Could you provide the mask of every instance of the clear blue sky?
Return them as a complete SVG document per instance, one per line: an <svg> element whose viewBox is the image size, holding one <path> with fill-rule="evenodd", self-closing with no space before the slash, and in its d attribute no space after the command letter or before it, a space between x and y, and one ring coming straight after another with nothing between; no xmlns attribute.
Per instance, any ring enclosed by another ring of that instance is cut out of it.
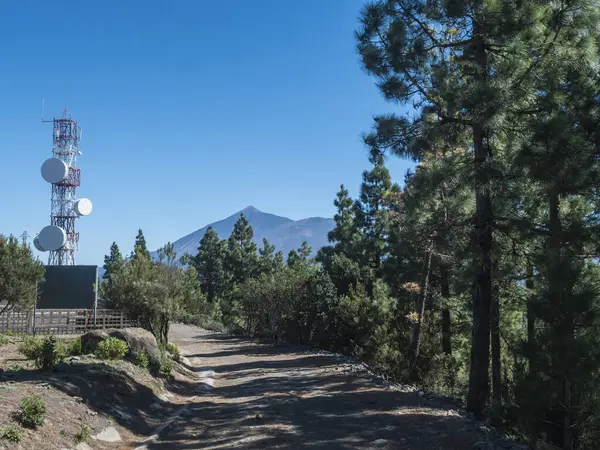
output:
<svg viewBox="0 0 600 450"><path fill-rule="evenodd" d="M0 233L20 235L24 229L32 236L49 223L50 187L40 177L40 164L51 155L51 126L40 122L42 100L45 96L45 119L58 116L66 106L83 128L81 151L82 184L77 196L90 198L95 206L92 215L79 220L80 246L77 263L99 265L113 240L126 252L130 252L137 229L142 227L151 250L250 205L266 212L297 219L313 216L333 216L333 198L342 182L356 195L363 170L368 167L367 154L359 134L370 129L373 114L393 111L397 106L384 102L370 77L361 70L353 36L362 0L235 0L219 2L202 0L144 1L57 1L50 2L10 1L0 2L0 41L3 45L0 79L0 126L2 159ZM388 166L399 183L410 163L392 158Z"/></svg>

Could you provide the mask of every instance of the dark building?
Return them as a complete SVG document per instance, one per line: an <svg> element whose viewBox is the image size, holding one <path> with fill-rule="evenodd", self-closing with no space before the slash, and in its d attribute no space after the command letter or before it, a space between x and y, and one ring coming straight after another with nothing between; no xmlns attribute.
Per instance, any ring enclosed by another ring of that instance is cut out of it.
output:
<svg viewBox="0 0 600 450"><path fill-rule="evenodd" d="M96 306L97 296L98 266L93 265L47 265L45 268L45 280L40 287L40 291L37 304L37 309L92 309Z"/></svg>

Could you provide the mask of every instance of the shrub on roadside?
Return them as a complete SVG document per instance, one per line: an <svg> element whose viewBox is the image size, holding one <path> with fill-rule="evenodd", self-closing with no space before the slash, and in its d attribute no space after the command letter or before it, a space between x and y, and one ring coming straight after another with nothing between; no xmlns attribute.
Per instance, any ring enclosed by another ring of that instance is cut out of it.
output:
<svg viewBox="0 0 600 450"><path fill-rule="evenodd" d="M25 356L29 359L35 360L38 356L41 351L42 345L43 343L40 337L36 336L25 336L22 342L19 347L19 351Z"/></svg>
<svg viewBox="0 0 600 450"><path fill-rule="evenodd" d="M16 424L11 423L0 426L0 441L5 441L12 444L19 444L22 439L22 429Z"/></svg>
<svg viewBox="0 0 600 450"><path fill-rule="evenodd" d="M36 367L45 370L53 368L64 356L63 351L61 351L61 345L54 336L48 336L43 340L40 348L35 358L35 363Z"/></svg>
<svg viewBox="0 0 600 450"><path fill-rule="evenodd" d="M109 337L109 338L99 343L96 354L100 359L110 360L119 359L123 359L128 351L128 344L120 339L113 337Z"/></svg>
<svg viewBox="0 0 600 450"><path fill-rule="evenodd" d="M15 413L15 417L22 426L35 429L44 423L46 412L46 406L43 400L38 395L25 396L21 401L19 408Z"/></svg>
<svg viewBox="0 0 600 450"><path fill-rule="evenodd" d="M153 370L156 375L167 378L171 376L174 366L173 361L166 351L161 351L159 358L151 361Z"/></svg>
<svg viewBox="0 0 600 450"><path fill-rule="evenodd" d="M181 357L178 346L176 344L172 343L168 343L166 346L166 350L170 353L175 361L179 362L181 361Z"/></svg>
<svg viewBox="0 0 600 450"><path fill-rule="evenodd" d="M75 441L76 443L80 443L85 442L89 440L91 435L91 428L86 424L81 424L80 428L76 434L75 435Z"/></svg>
<svg viewBox="0 0 600 450"><path fill-rule="evenodd" d="M67 351L68 355L74 356L78 356L82 354L82 344L81 337L77 337L77 338L67 344Z"/></svg>
<svg viewBox="0 0 600 450"><path fill-rule="evenodd" d="M135 354L134 364L139 367L146 369L147 369L149 365L149 361L147 353L143 350L141 350Z"/></svg>

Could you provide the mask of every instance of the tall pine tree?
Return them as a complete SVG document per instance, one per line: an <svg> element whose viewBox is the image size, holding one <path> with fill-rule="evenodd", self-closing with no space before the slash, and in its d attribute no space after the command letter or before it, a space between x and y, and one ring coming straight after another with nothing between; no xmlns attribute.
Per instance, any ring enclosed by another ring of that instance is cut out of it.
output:
<svg viewBox="0 0 600 450"><path fill-rule="evenodd" d="M226 275L224 271L225 248L225 242L220 240L215 230L210 226L206 231L200 242L197 255L193 259L193 264L196 270L202 292L206 294L208 303L212 303L223 291L226 279Z"/></svg>
<svg viewBox="0 0 600 450"><path fill-rule="evenodd" d="M253 241L254 233L245 216L241 214L237 222L235 223L234 228L227 242L227 247L225 261L225 265L226 269L231 276L231 281L236 285L240 285L255 275L258 270L258 261L257 246Z"/></svg>

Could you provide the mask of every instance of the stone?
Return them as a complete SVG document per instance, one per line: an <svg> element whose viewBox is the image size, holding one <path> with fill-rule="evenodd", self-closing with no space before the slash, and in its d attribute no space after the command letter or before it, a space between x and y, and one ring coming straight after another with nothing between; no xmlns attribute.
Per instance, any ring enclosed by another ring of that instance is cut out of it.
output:
<svg viewBox="0 0 600 450"><path fill-rule="evenodd" d="M98 346L98 344L109 337L109 334L102 330L93 330L88 332L81 336L82 352L86 354L90 354L95 352Z"/></svg>
<svg viewBox="0 0 600 450"><path fill-rule="evenodd" d="M136 328L128 328L113 330L109 332L109 336L117 338L127 343L129 347L128 356L133 357L137 353L143 350L147 355L150 361L155 360L159 360L160 356L160 351L156 339L152 333L142 328Z"/></svg>
<svg viewBox="0 0 600 450"><path fill-rule="evenodd" d="M115 427L110 426L101 431L101 432L93 437L94 440L99 440L105 442L117 442L121 441L120 435Z"/></svg>
<svg viewBox="0 0 600 450"><path fill-rule="evenodd" d="M75 450L92 450L90 446L84 442L82 442L76 445Z"/></svg>

